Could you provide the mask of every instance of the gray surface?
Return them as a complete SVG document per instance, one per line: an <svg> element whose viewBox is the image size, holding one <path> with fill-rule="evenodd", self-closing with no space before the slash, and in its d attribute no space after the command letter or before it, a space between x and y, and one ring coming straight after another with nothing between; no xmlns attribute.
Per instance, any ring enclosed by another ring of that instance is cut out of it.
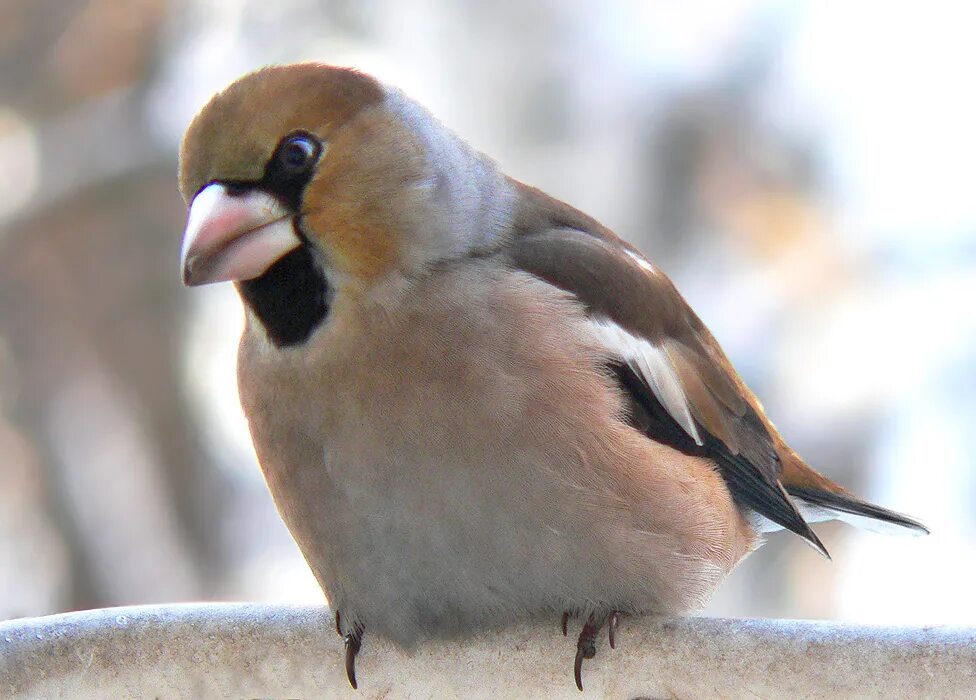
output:
<svg viewBox="0 0 976 700"><path fill-rule="evenodd" d="M325 608L230 604L116 608L0 623L0 698L227 698L532 697L587 697L695 699L722 698L968 698L976 698L976 630L947 628L868 628L807 621L688 619L622 619L615 651L601 638L597 658L584 663L584 693L577 692L571 676L578 622L571 624L571 639L561 637L558 619L545 626L525 626L456 643L425 643L410 655L367 635L358 666L360 691L351 691L344 676L342 650L330 613Z"/></svg>

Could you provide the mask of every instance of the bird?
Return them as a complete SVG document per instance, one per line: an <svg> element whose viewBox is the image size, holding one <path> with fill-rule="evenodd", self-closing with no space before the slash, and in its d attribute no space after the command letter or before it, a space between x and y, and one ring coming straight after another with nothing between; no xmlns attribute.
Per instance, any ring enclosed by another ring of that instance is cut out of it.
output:
<svg viewBox="0 0 976 700"><path fill-rule="evenodd" d="M276 506L334 611L350 685L358 688L355 663L367 631L408 649L427 639L452 639L525 620L561 617L564 636L570 616L583 621L575 651L574 680L582 691L581 663L595 656L598 635L608 627L610 647L621 615L681 615L702 607L723 578L774 529L789 530L829 557L810 522L833 519L926 533L917 520L862 500L810 467L788 446L714 338L668 277L643 253L588 215L506 174L400 90L357 70L312 62L264 67L235 81L212 97L190 122L180 147L179 188L189 209L181 249L182 280L189 286L231 281L242 298L245 320L238 356L238 392L258 459Z"/></svg>

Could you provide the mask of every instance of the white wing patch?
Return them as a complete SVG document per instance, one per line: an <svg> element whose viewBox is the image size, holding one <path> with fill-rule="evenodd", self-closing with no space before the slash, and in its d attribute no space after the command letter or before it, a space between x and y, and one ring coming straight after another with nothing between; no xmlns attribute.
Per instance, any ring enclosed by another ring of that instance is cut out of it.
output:
<svg viewBox="0 0 976 700"><path fill-rule="evenodd" d="M699 446L703 443L691 414L689 404L680 380L665 351L645 339L631 333L609 319L601 317L591 317L590 322L598 338L608 349L612 350L631 366L650 387L655 396L668 412L695 441Z"/></svg>

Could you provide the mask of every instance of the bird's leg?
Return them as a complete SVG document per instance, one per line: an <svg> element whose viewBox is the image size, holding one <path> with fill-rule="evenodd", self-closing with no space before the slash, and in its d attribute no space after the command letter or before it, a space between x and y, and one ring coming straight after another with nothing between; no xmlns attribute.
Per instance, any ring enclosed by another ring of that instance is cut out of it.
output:
<svg viewBox="0 0 976 700"><path fill-rule="evenodd" d="M341 621L341 614L337 609L335 612L335 627L337 634L341 637L343 637Z"/></svg>
<svg viewBox="0 0 976 700"><path fill-rule="evenodd" d="M574 669L574 673L576 684L579 690L583 691L581 676L582 663L584 659L592 659L596 654L596 637L604 625L608 623L608 635L611 648L615 648L615 633L619 622L620 612L615 610L606 615L591 612L578 638ZM565 613L563 619L564 629L567 617Z"/></svg>
<svg viewBox="0 0 976 700"><path fill-rule="evenodd" d="M561 622L561 627L564 638L568 633L568 621L570 617L570 611L565 611L562 615Z"/></svg>
<svg viewBox="0 0 976 700"><path fill-rule="evenodd" d="M355 667L355 661L362 645L363 627L355 623L351 632L347 633L344 637L345 653L345 667L349 683L353 689L358 689Z"/></svg>

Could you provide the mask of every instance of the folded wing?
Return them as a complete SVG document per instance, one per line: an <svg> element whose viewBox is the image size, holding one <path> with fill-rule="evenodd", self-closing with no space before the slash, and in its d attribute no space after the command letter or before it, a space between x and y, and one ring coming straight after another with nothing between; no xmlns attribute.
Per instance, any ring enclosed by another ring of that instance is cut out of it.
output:
<svg viewBox="0 0 976 700"><path fill-rule="evenodd" d="M631 422L650 438L689 454L705 456L713 460L737 503L751 514L759 530L782 528L794 531L827 556L826 550L803 516L805 512L812 521L833 517L849 520L871 520L925 532L917 521L862 501L806 465L785 443L764 414L761 404L745 385L709 331L691 309L670 280L634 248L582 214L551 200L543 202L523 223L507 251L511 264L573 294L585 307L596 334L617 359L610 366L629 404Z"/></svg>

